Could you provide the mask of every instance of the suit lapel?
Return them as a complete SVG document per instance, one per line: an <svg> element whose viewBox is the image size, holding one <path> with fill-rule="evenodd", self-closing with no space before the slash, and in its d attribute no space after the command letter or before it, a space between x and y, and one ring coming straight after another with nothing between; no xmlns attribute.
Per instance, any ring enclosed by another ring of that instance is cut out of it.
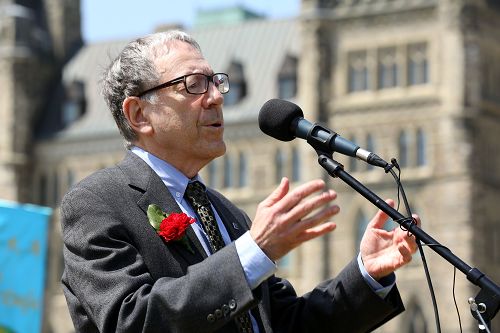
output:
<svg viewBox="0 0 500 333"><path fill-rule="evenodd" d="M144 223L150 224L147 218L147 209L150 204L155 204L161 207L162 211L170 213L182 213L182 211L163 182L155 172L141 159L129 150L124 160L119 166L129 178L129 186L134 190L139 192L137 204L145 215ZM187 229L186 234L195 253L190 252L181 242L173 242L165 243L160 236L155 237L166 245L170 249L174 251L185 260L188 265L200 262L206 257L206 253L191 227Z"/></svg>
<svg viewBox="0 0 500 333"><path fill-rule="evenodd" d="M191 227L187 229L186 234L195 252L197 260L197 262L201 261L209 256L207 254L206 252L198 238L192 227Z"/></svg>

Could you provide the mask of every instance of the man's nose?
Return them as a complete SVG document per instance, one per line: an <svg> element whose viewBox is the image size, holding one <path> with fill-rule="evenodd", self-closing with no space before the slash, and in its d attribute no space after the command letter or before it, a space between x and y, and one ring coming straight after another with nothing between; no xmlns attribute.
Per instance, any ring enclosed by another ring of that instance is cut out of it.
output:
<svg viewBox="0 0 500 333"><path fill-rule="evenodd" d="M209 83L208 89L206 93L207 97L207 102L209 105L216 104L222 104L224 99L223 95L219 90L217 86L211 81Z"/></svg>

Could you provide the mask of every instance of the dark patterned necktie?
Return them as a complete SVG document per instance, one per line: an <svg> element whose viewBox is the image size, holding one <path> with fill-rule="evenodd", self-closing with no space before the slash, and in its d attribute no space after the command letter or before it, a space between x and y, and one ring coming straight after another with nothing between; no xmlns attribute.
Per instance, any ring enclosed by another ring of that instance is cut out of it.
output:
<svg viewBox="0 0 500 333"><path fill-rule="evenodd" d="M203 228L208 236L212 253L216 252L225 246L223 239L213 212L203 184L197 181L189 183L184 194L186 199L194 209L198 216ZM253 333L253 330L250 317L247 312L236 317L236 322L240 333Z"/></svg>

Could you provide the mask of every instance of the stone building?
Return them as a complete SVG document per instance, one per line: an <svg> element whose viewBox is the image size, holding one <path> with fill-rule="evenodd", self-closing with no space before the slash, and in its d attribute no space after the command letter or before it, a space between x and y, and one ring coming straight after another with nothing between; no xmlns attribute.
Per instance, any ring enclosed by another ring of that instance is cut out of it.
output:
<svg viewBox="0 0 500 333"><path fill-rule="evenodd" d="M338 179L331 179L318 164L314 150L302 140L283 143L263 135L258 128L257 116L263 103L272 98L287 99L301 106L307 119L324 123L352 141L388 160L395 156L402 169L401 178L412 209L422 217L425 230L467 263L478 268L498 283L500 279L500 223L497 219L500 194L500 158L495 154L500 128L500 67L495 60L500 56L500 7L495 0L303 0L300 19L268 20L241 9L206 13L188 30L199 42L214 70L230 74L231 91L225 98L225 137L229 152L205 168L201 174L208 184L221 190L252 217L257 203L268 195L285 174L296 184L317 177L323 178L338 192L342 213L337 217L338 229L330 235L303 245L279 262L280 274L288 277L301 293L336 273L356 254L360 236L376 208ZM51 0L28 1L0 0L0 71L2 120L0 134L0 198L40 204L56 208L51 236L45 332L68 333L73 331L59 286L62 268L60 231L57 207L62 196L72 184L96 170L118 162L124 154L124 146L111 116L98 92L99 74L128 41L118 41L81 45L79 1ZM405 313L377 331L382 332L426 333L435 331L431 302L420 258L417 254L412 264L397 272L398 284L407 308ZM458 321L453 302L453 267L428 248L424 248L439 306L442 332L458 332ZM381 169L372 168L360 161L334 154L334 158L345 165L345 169L382 198L397 198L395 181ZM464 332L476 332L475 322L470 315L467 300L478 292L458 271L455 290ZM500 329L500 319L496 318L494 328Z"/></svg>
<svg viewBox="0 0 500 333"><path fill-rule="evenodd" d="M310 119L322 119L348 138L386 158L396 157L402 167L403 184L413 209L421 215L425 224L424 229L466 262L481 269L498 283L500 273L500 223L495 216L500 195L497 171L500 166L495 147L499 139L499 89L500 69L493 60L500 55L500 39L495 33L500 26L500 15L498 1L370 1L303 1L302 16L302 52L300 56L299 88L301 104ZM354 253L357 239L371 210L365 199L335 179L332 184L338 191L343 212L342 225L333 235L326 249L332 259L331 271L336 271ZM398 272L398 280L408 308L401 318L382 329L389 331L429 332L434 330L432 309L420 261L416 257L415 264ZM452 295L453 267L427 248L426 252L440 310L441 325L444 332L455 332L459 328ZM353 160L338 157L353 175L383 198L396 196L395 182L388 175ZM465 331L475 331L466 300L477 293L475 289L458 271L455 292ZM313 156L308 156L304 161L313 161Z"/></svg>

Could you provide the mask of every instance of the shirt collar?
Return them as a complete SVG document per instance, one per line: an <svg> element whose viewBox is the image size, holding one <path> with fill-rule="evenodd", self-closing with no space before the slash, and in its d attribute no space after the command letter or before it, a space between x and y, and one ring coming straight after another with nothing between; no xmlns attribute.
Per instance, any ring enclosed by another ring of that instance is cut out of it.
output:
<svg viewBox="0 0 500 333"><path fill-rule="evenodd" d="M131 147L131 151L147 163L161 179L170 191L172 193L180 193L183 198L188 183L191 181L197 180L203 183L202 179L198 174L191 179L186 176L172 165L165 161L137 146Z"/></svg>

